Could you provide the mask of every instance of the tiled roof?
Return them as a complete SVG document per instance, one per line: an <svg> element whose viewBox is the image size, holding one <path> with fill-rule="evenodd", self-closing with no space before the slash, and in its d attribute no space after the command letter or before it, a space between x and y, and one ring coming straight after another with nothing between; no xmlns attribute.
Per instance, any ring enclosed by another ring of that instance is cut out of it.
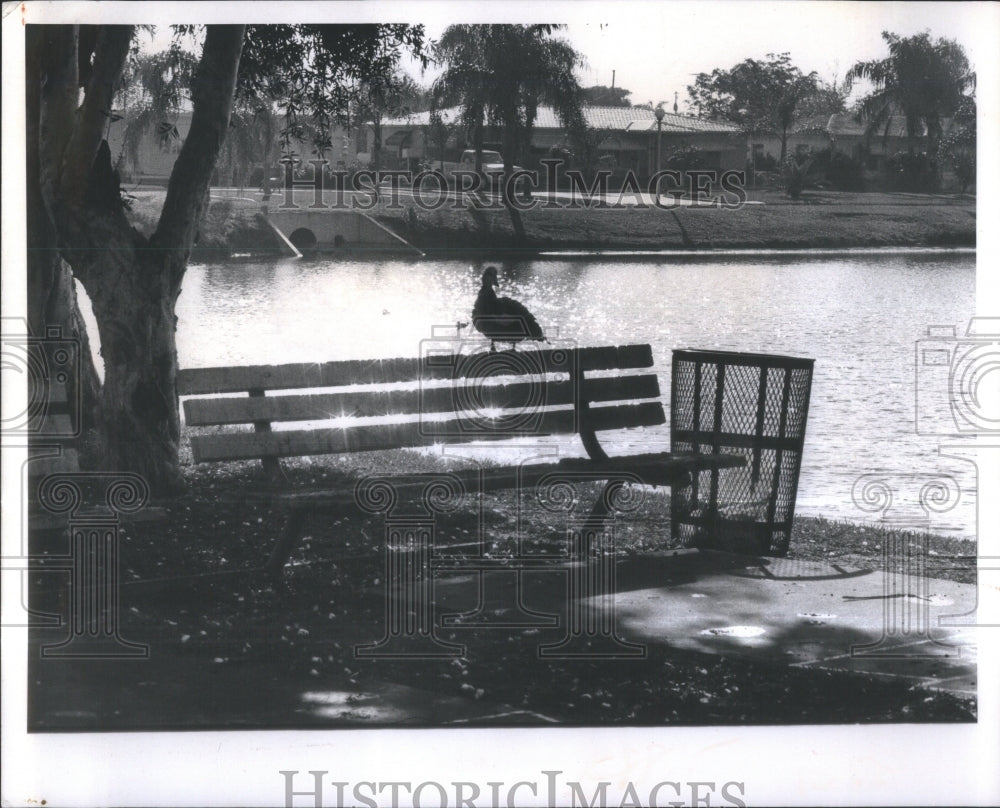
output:
<svg viewBox="0 0 1000 808"><path fill-rule="evenodd" d="M397 118L389 118L382 121L383 126L397 127L410 126L416 127L428 125L430 121L430 111L424 111ZM439 110L440 116L444 123L451 124L456 121L461 110L458 106Z"/></svg>
<svg viewBox="0 0 1000 808"><path fill-rule="evenodd" d="M651 119L653 114L651 110L645 108L596 106L585 105L582 110L588 126L593 129L620 130L627 129L632 122ZM545 107L539 109L539 123L535 123L542 128L563 128L553 109ZM544 124L541 123L544 113Z"/></svg>
<svg viewBox="0 0 1000 808"><path fill-rule="evenodd" d="M653 110L643 107L623 107L583 106L583 113L589 127L600 130L643 131L656 130L656 120ZM667 113L663 119L662 132L739 132L738 128L732 124ZM538 107L534 125L536 129L564 129L553 107ZM429 124L430 112L421 112L406 117L384 120L383 126L421 126ZM449 124L457 120L460 110L458 106L439 111L442 119Z"/></svg>
<svg viewBox="0 0 1000 808"><path fill-rule="evenodd" d="M838 113L830 117L827 130L833 136L863 136L868 126L867 122L858 119L851 113ZM906 137L907 133L905 116L899 115L892 115L889 121L888 132L889 137ZM886 131L886 126L884 122L873 131L873 135L883 136ZM919 137L927 133L922 123L920 126Z"/></svg>
<svg viewBox="0 0 1000 808"><path fill-rule="evenodd" d="M804 133L818 131L828 132L831 119L831 114L824 113L808 117L802 121L798 121L793 128L793 133Z"/></svg>
<svg viewBox="0 0 1000 808"><path fill-rule="evenodd" d="M718 133L738 133L740 128L731 123L693 117L679 114L667 113L664 117L660 128L662 132L681 133L707 132ZM635 120L627 127L629 131L656 131L658 127L656 119L651 110L647 119Z"/></svg>

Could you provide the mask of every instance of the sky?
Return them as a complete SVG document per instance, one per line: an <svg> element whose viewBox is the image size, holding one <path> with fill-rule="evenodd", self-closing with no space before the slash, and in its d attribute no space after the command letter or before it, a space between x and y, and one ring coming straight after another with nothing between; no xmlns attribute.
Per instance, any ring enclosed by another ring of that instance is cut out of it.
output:
<svg viewBox="0 0 1000 808"><path fill-rule="evenodd" d="M769 53L789 52L794 64L805 72L816 71L824 81L841 80L854 61L881 58L888 53L880 32L888 30L905 36L929 30L933 36L956 39L966 49L974 68L982 51L1000 42L1000 28L984 3L916 2L856 2L732 0L662 0L614 2L524 2L520 0L465 2L458 0L349 3L295 2L237 4L247 22L337 21L350 22L373 21L423 23L430 38L437 38L449 24L481 22L513 23L544 22L565 24L559 35L568 39L587 60L578 77L584 86L614 84L632 91L632 103L661 102L671 110L676 91L682 113L686 108L687 88L696 73L731 67L746 58L763 58ZM185 4L148 4L149 12L138 16L151 23L172 12L175 22L214 13L232 21L232 6L222 3L203 3L195 16L174 10ZM417 63L410 61L404 66L421 84L429 84L439 71L432 68L422 74ZM163 46L169 41L169 31L164 23L152 47ZM863 84L854 93L864 93Z"/></svg>
<svg viewBox="0 0 1000 808"><path fill-rule="evenodd" d="M579 74L582 85L611 84L631 90L632 103L661 102L670 110L677 91L683 113L688 88L696 73L731 67L746 58L763 58L769 53L789 52L794 63L805 72L816 71L825 81L841 80L854 61L885 57L888 51L880 33L885 29L905 36L929 30L934 37L954 38L962 44L973 62L982 36L982 19L975 3L768 2L704 0L697 2L611 2L600 4L533 4L528 18L499 11L508 4L464 3L462 18L446 12L458 10L455 4L443 9L436 5L426 8L444 12L443 19L436 13L420 15L431 37L436 37L452 22L483 21L560 22L568 26L559 34L569 40L584 56L588 65ZM436 74L429 70L421 81L428 82ZM538 17L539 7L548 11L544 20ZM992 42L1000 41L1000 29Z"/></svg>

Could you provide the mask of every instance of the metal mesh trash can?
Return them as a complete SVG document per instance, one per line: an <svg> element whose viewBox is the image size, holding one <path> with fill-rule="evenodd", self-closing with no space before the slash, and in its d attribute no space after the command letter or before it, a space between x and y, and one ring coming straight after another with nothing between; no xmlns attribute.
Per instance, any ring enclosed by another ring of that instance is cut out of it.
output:
<svg viewBox="0 0 1000 808"><path fill-rule="evenodd" d="M673 538L688 546L708 547L738 552L784 555L789 545L809 403L814 360L772 355L692 350L674 350L672 364L671 407L671 452L681 452L741 454L746 460L745 467L701 472L694 476L690 488L674 490L671 501Z"/></svg>

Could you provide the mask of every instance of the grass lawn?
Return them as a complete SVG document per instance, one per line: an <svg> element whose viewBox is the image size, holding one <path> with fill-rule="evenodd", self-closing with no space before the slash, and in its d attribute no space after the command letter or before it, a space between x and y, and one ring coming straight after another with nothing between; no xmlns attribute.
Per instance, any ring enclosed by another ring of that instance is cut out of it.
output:
<svg viewBox="0 0 1000 808"><path fill-rule="evenodd" d="M733 209L707 207L575 209L545 209L540 206L523 214L529 249L609 248L632 249L675 249L856 247L930 246L975 246L975 198L957 196L819 191L805 192L797 203L778 191L753 191L751 201L762 202ZM401 197L402 210L387 210L385 201L377 211L378 218L424 250L514 246L513 234L508 214L501 210L480 212L478 224L469 212L450 210L448 205L436 211L423 211L408 197Z"/></svg>
<svg viewBox="0 0 1000 808"><path fill-rule="evenodd" d="M257 205L246 202L214 197L202 218L197 239L192 251L192 260L199 261L223 260L237 253L250 252L261 253L286 254L287 250L267 224ZM155 230L165 197L165 188L135 189L128 193L126 214L131 224L148 238Z"/></svg>
<svg viewBox="0 0 1000 808"><path fill-rule="evenodd" d="M530 251L569 249L659 249L917 247L975 246L976 200L971 196L806 191L797 203L778 190L751 191L749 204L737 209L702 207L657 208L547 209L540 206L523 214L528 243L516 246L508 213L504 209L479 211L474 218L468 209L452 210L450 203L435 211L422 210L407 194L400 194L398 209L392 209L385 197L369 213L417 246L433 253L519 247ZM207 210L193 254L194 260L218 260L239 252L282 253L282 246L266 224L256 203L215 197ZM164 189L136 189L131 192L129 219L142 233L151 234L163 203Z"/></svg>

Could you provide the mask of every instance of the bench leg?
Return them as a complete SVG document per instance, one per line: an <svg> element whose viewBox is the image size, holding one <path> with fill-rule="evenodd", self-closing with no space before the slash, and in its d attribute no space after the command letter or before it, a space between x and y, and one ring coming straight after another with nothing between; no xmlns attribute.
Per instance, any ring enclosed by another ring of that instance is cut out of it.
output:
<svg viewBox="0 0 1000 808"><path fill-rule="evenodd" d="M615 597L616 593L615 514L608 506L615 491L623 485L622 481L612 480L607 483L589 515L583 520L571 526L571 557L574 563L569 570L567 598L567 635L561 642L539 646L538 653L543 658L646 658L646 645L624 640L617 635Z"/></svg>
<svg viewBox="0 0 1000 808"><path fill-rule="evenodd" d="M289 511L285 526L274 547L271 555L265 567L266 571L273 582L280 582L283 574L283 568L300 537L301 530L305 515L304 509L292 505Z"/></svg>
<svg viewBox="0 0 1000 808"><path fill-rule="evenodd" d="M278 458L262 458L262 465L265 478L269 485L276 486L280 486L289 482L284 470Z"/></svg>

